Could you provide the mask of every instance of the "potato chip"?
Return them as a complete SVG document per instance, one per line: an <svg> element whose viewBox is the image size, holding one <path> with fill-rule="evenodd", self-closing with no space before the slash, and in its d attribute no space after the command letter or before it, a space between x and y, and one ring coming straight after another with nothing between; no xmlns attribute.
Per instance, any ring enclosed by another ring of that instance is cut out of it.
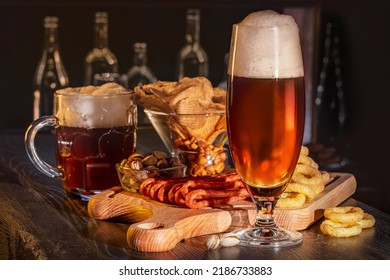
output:
<svg viewBox="0 0 390 280"><path fill-rule="evenodd" d="M138 98L138 103L146 109L172 114L171 129L184 140L194 138L205 141L209 144L213 143L218 136L226 130L226 118L225 113L226 91L217 87L213 88L212 84L207 78L201 77L190 78L186 77L177 82L159 81L155 83L142 86L135 87L134 91ZM202 117L205 113L211 115L211 117Z"/></svg>

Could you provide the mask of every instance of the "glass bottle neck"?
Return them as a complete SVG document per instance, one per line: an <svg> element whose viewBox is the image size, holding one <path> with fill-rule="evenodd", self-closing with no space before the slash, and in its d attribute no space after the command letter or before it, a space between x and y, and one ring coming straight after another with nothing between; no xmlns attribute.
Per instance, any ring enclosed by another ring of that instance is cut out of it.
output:
<svg viewBox="0 0 390 280"><path fill-rule="evenodd" d="M187 15L186 33L185 38L186 43L192 45L199 44L200 34L200 16L198 12L189 12Z"/></svg>
<svg viewBox="0 0 390 280"><path fill-rule="evenodd" d="M134 48L134 57L133 62L135 66L146 66L147 64L147 58L146 51L146 47L142 45L143 46L137 46L137 44Z"/></svg>
<svg viewBox="0 0 390 280"><path fill-rule="evenodd" d="M52 27L45 27L44 43L45 47L44 46L44 51L48 53L53 53L57 51L58 51L58 44L57 31L57 27L56 27L50 26Z"/></svg>
<svg viewBox="0 0 390 280"><path fill-rule="evenodd" d="M95 47L99 49L109 48L108 47L108 24L106 20L96 20L95 25Z"/></svg>

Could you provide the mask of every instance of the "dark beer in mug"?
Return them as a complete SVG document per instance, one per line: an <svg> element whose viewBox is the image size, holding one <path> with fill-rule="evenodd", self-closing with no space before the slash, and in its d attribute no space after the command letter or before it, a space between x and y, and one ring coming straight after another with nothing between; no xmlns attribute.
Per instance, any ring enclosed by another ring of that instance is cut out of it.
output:
<svg viewBox="0 0 390 280"><path fill-rule="evenodd" d="M64 175L62 183L67 191L77 190L86 193L94 193L120 184L115 165L131 155L134 151L135 147L135 131L133 127L126 126L106 128L87 128L60 126L55 129L57 144L56 155L57 157L58 169L62 171Z"/></svg>
<svg viewBox="0 0 390 280"><path fill-rule="evenodd" d="M120 184L116 170L116 164L127 158L134 152L136 144L137 110L135 96L125 88L115 83L107 83L100 86L87 86L57 90L54 94L54 108L52 116L43 116L36 120L27 128L25 136L25 145L27 154L36 168L49 177L62 180L62 184L67 194L75 195L83 200L89 200L92 195ZM55 151L57 164L54 168L39 156L35 142L35 138L39 131L47 127L53 127L55 131L56 147Z"/></svg>

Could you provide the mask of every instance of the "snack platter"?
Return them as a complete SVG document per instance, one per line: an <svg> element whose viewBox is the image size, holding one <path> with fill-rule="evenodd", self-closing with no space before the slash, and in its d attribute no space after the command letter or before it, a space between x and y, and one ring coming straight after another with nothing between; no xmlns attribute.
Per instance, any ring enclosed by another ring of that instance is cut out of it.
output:
<svg viewBox="0 0 390 280"><path fill-rule="evenodd" d="M245 227L253 223L255 219L255 209L253 203L246 201L239 201L216 208L192 209L161 203L139 194L123 190L123 188L118 186L105 191L92 197L88 204L88 210L91 217L98 220L106 220L123 222L129 224L127 232L127 242L130 248L138 251L151 252L159 252L173 249L181 240L192 237L209 234L218 233ZM344 173L330 173L332 179L326 186L323 192L313 200L304 204L301 208L293 209L275 209L275 222L281 227L293 230L303 230L323 217L323 210L328 207L333 207L337 206L353 194L356 189L356 180L352 174Z"/></svg>

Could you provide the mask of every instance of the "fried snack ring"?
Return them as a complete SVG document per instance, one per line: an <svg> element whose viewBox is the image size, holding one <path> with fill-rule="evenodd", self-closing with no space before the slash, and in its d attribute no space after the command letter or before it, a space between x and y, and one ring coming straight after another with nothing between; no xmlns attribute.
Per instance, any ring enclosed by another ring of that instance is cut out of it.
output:
<svg viewBox="0 0 390 280"><path fill-rule="evenodd" d="M328 219L326 219L321 223L320 228L320 229L324 234L335 237L349 237L358 235L362 232L362 228L360 225L356 224L348 225L349 224L338 223Z"/></svg>
<svg viewBox="0 0 390 280"><path fill-rule="evenodd" d="M371 215L367 213L364 213L363 215L363 219L357 222L357 224L361 226L363 230L364 229L365 229L373 227L376 221L374 217Z"/></svg>
<svg viewBox="0 0 390 280"><path fill-rule="evenodd" d="M277 208L298 208L302 207L306 200L305 194L292 192L291 193L287 192L284 192L280 197L276 205Z"/></svg>
<svg viewBox="0 0 390 280"><path fill-rule="evenodd" d="M331 179L330 174L326 171L320 171L321 173L321 175L324 185L328 183Z"/></svg>
<svg viewBox="0 0 390 280"><path fill-rule="evenodd" d="M314 199L316 195L316 193L314 189L311 186L303 184L299 184L294 182L292 182L288 184L285 190L285 192L287 192L291 193L292 192L304 194L309 201Z"/></svg>
<svg viewBox="0 0 390 280"><path fill-rule="evenodd" d="M311 166L309 166L301 164L297 164L294 173L291 180L297 183L309 185L313 186L314 185L323 184L321 173L318 169Z"/></svg>
<svg viewBox="0 0 390 280"><path fill-rule="evenodd" d="M308 147L304 146L301 147L300 155L308 156L309 155L309 151Z"/></svg>
<svg viewBox="0 0 390 280"><path fill-rule="evenodd" d="M318 168L318 164L311 158L309 156L302 153L301 153L298 159L298 164L301 164L314 167L314 168Z"/></svg>
<svg viewBox="0 0 390 280"><path fill-rule="evenodd" d="M325 218L329 219L334 222L342 224L351 225L355 224L363 219L363 211L362 209L358 207L346 206L341 206L337 207L325 208L324 213Z"/></svg>

